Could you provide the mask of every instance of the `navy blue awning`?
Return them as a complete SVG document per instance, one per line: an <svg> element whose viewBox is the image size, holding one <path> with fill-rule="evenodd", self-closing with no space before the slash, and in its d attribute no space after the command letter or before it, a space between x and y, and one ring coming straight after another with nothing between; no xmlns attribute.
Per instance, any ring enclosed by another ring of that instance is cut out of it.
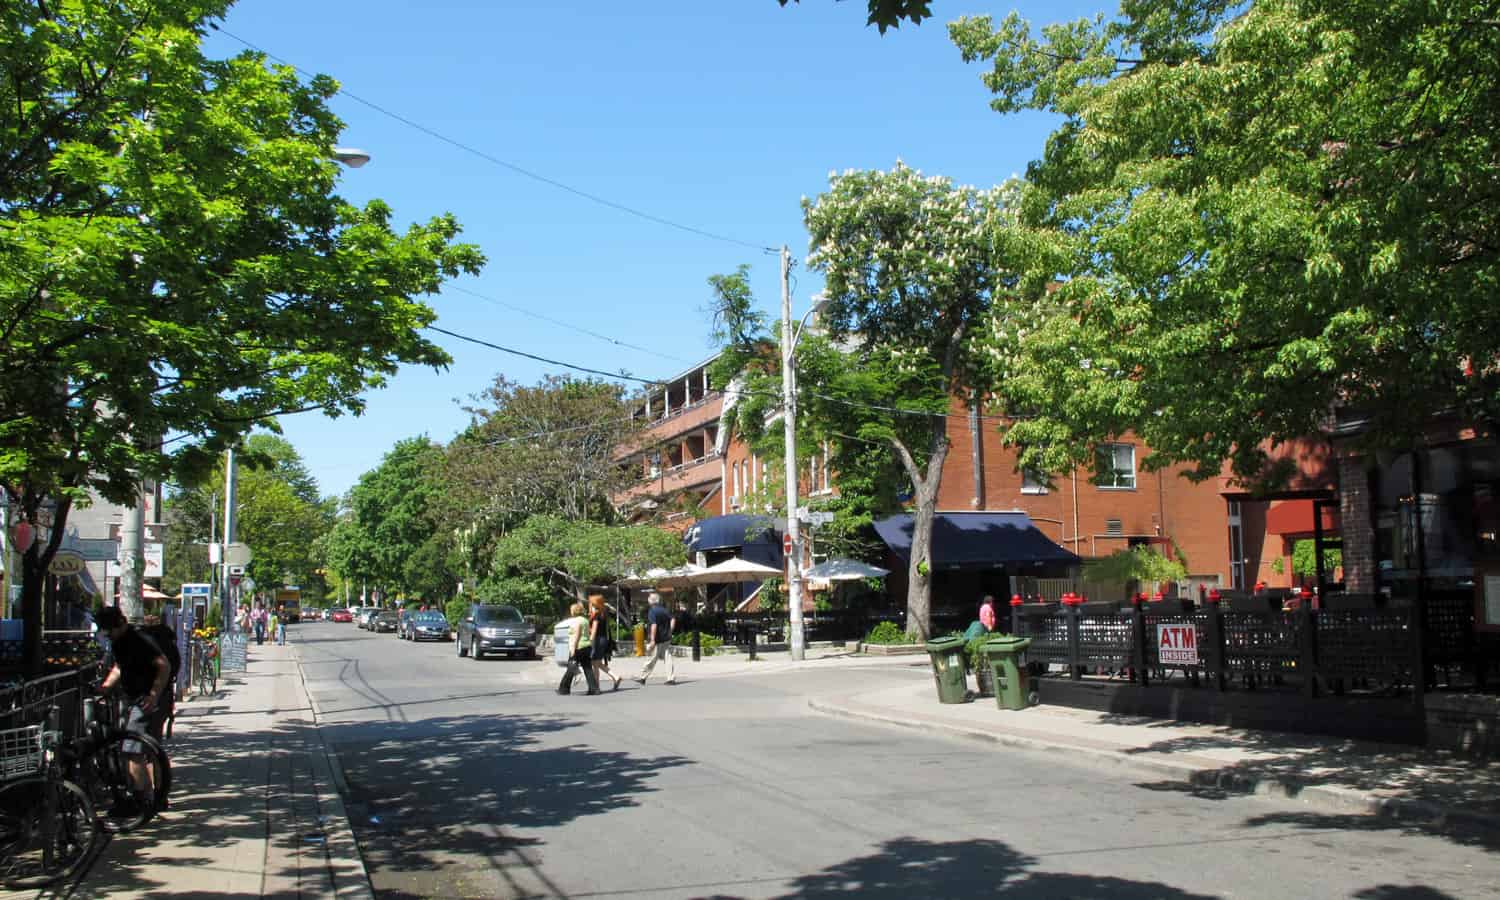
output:
<svg viewBox="0 0 1500 900"><path fill-rule="evenodd" d="M977 569L1040 564L1071 565L1081 561L1075 554L1059 546L1036 528L1024 512L940 512L935 515L932 538L931 565L934 570ZM877 535L898 555L909 562L915 518L908 514L900 514L874 522Z"/></svg>
<svg viewBox="0 0 1500 900"><path fill-rule="evenodd" d="M689 552L699 552L718 549L736 548L752 545L771 545L780 548L774 520L767 516L743 514L731 514L702 520L687 530L683 536Z"/></svg>

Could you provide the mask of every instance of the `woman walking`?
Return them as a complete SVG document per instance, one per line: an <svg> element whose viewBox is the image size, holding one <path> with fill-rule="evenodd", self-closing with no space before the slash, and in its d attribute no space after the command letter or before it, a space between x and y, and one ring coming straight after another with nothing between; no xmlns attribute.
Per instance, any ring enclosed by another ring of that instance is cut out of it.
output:
<svg viewBox="0 0 1500 900"><path fill-rule="evenodd" d="M567 626L569 663L557 688L557 693L564 695L571 693L572 682L580 671L584 673L588 687L588 695L599 695L597 676L594 670L591 655L591 640L589 636L589 622L584 616L584 606L575 602L570 608L570 618L563 623Z"/></svg>
<svg viewBox="0 0 1500 900"><path fill-rule="evenodd" d="M254 627L256 642L258 646L264 644L267 624L267 612L261 600L257 599L255 602L255 607L251 615Z"/></svg>
<svg viewBox="0 0 1500 900"><path fill-rule="evenodd" d="M590 631L593 667L597 678L599 673L609 676L613 682L612 690L618 690L623 677L614 675L608 668L614 644L608 607L602 595L591 595L589 599L590 607Z"/></svg>

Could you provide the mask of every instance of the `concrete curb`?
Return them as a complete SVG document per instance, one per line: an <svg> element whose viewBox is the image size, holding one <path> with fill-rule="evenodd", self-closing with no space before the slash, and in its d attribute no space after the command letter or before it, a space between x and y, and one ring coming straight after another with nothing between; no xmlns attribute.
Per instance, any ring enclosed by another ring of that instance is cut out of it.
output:
<svg viewBox="0 0 1500 900"><path fill-rule="evenodd" d="M1142 759L1123 754L1119 751L1048 738L1034 733L1006 733L963 726L926 718L912 718L858 704L851 700L833 701L808 698L808 709L829 716L872 722L928 732L936 731L959 738L1054 754L1060 749L1140 775L1161 776L1194 787L1216 788L1233 793L1289 799L1329 812L1361 814L1412 824L1440 827L1467 827L1500 833L1500 816L1416 800L1380 796L1357 789L1304 783L1296 779L1254 776L1224 768L1213 761L1201 760L1197 763Z"/></svg>
<svg viewBox="0 0 1500 900"><path fill-rule="evenodd" d="M303 690L313 715L313 730L317 737L325 769L333 790L325 806L323 796L319 796L320 808L326 809L322 823L329 870L335 897L353 900L374 900L374 891L344 801L347 790L347 781L340 762L325 740L320 723L323 713L308 685L301 658L294 645L293 655Z"/></svg>

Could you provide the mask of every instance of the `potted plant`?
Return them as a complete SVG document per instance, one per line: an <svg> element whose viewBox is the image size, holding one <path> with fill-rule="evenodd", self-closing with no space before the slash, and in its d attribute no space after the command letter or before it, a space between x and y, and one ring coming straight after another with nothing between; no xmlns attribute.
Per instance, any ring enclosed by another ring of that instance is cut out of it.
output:
<svg viewBox="0 0 1500 900"><path fill-rule="evenodd" d="M969 668L975 675L978 695L982 697L994 697L994 675L983 646L994 634L987 632L968 641L965 646L966 658Z"/></svg>

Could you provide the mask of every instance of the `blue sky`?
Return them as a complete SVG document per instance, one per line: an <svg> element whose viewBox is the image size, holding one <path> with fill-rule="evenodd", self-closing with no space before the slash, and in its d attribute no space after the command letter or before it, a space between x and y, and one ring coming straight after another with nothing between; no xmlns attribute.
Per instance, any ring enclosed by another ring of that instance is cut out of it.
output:
<svg viewBox="0 0 1500 900"><path fill-rule="evenodd" d="M692 0L634 3L576 0L513 2L338 3L241 0L206 46L212 56L234 55L250 43L305 70L333 75L347 91L331 104L347 125L342 143L370 151L372 163L344 174L340 191L355 203L382 197L404 223L451 211L490 259L482 276L453 282L494 302L449 288L429 300L444 328L555 359L651 378L671 376L709 357L706 278L749 262L758 299L779 316L778 263L753 247L789 246L795 260L807 253L799 200L824 191L830 170L891 167L898 158L917 169L981 187L999 183L1040 155L1053 120L1037 114L1002 116L990 110L979 65L965 65L947 36L946 23L963 15L1003 16L1014 7L1036 25L1112 9L1107 3L993 3L935 0L935 19L884 34L866 26L863 0L806 0L783 9L773 0ZM455 360L444 372L407 366L385 389L370 392L365 416L332 420L314 413L285 418L282 426L326 494L343 494L400 439L421 434L445 442L468 422L459 405L501 375L526 384L559 369L434 334ZM625 206L752 245L709 239L608 208L516 173L448 141ZM819 285L815 274L798 269L793 310L800 315ZM448 139L435 137L353 99L380 106Z"/></svg>

